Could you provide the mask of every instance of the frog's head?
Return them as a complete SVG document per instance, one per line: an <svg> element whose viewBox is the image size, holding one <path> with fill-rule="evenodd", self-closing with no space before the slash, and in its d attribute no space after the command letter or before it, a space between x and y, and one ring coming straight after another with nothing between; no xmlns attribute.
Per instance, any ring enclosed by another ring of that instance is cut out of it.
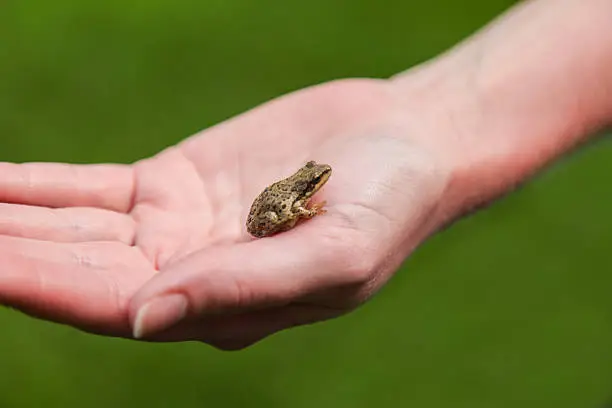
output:
<svg viewBox="0 0 612 408"><path fill-rule="evenodd" d="M315 194L327 181L331 175L332 170L330 166L325 164L318 164L314 161L309 161L294 175L295 179L295 187L301 197L308 198Z"/></svg>

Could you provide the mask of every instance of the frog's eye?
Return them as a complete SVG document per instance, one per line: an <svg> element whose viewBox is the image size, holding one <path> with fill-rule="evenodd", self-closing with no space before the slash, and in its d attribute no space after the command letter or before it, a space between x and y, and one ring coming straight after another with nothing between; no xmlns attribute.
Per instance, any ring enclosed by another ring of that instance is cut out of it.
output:
<svg viewBox="0 0 612 408"><path fill-rule="evenodd" d="M306 163L305 167L310 168L314 167L316 163L314 162L316 161L310 161Z"/></svg>

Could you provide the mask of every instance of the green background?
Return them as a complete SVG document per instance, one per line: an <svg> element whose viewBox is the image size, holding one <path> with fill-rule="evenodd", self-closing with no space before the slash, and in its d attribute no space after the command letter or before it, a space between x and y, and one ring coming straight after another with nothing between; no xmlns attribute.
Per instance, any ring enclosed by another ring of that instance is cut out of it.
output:
<svg viewBox="0 0 612 408"><path fill-rule="evenodd" d="M282 333L239 353L220 352L201 344L147 344L94 336L0 309L0 407L200 407L209 406L286 407L599 407L612 392L612 274L610 270L612 147L604 138L548 170L522 190L433 238L416 252L381 294L364 307L343 319ZM0 130L2 161L130 162L152 154L197 131L289 91L333 79L354 76L385 77L434 56L478 29L515 2L508 0L432 0L427 2L323 0L301 2L229 0L169 1L4 0L0 6Z"/></svg>

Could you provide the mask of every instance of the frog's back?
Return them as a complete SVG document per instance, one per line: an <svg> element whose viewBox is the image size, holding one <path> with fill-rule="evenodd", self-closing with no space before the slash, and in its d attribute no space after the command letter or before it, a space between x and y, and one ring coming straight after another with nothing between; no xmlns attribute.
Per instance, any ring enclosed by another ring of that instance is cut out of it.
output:
<svg viewBox="0 0 612 408"><path fill-rule="evenodd" d="M253 235L260 237L268 235L282 230L283 225L286 220L284 215L289 211L293 200L294 193L290 187L281 181L271 185L264 190L254 201L251 207L247 221L247 231ZM274 216L269 216L272 212Z"/></svg>

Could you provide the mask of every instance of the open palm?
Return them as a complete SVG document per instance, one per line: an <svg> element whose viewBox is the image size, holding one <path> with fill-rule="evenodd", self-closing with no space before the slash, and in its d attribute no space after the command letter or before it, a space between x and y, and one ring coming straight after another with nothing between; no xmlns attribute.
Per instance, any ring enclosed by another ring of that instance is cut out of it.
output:
<svg viewBox="0 0 612 408"><path fill-rule="evenodd" d="M0 279L0 302L33 315L105 335L132 337L137 311L152 299L178 293L188 300L181 323L170 325L172 318L159 307L145 318L148 338L158 340L201 340L222 348L240 348L284 328L334 317L360 304L382 285L408 253L433 228L428 220L447 181L423 147L404 135L401 124L394 120L394 100L384 82L361 80L325 84L283 97L195 136L150 158L131 165L2 164L0 168L0 257L4 266ZM294 172L308 160L326 163L333 167L333 176L317 196L327 201L328 212L275 237L255 240L246 233L245 222L252 201L265 186Z"/></svg>

